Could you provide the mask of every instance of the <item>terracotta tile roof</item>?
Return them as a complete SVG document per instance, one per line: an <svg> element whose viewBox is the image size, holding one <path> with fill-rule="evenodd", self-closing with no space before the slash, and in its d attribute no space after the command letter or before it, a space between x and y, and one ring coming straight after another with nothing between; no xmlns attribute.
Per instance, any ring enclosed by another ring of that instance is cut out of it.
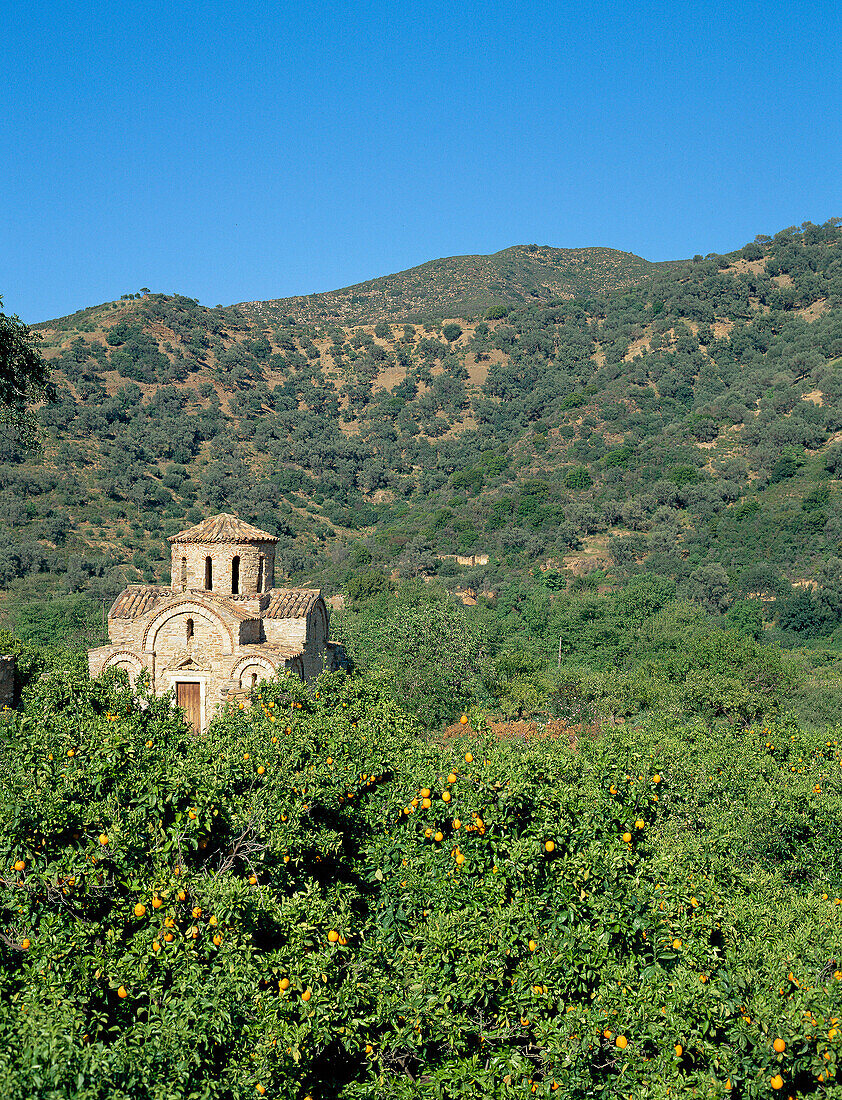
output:
<svg viewBox="0 0 842 1100"><path fill-rule="evenodd" d="M264 531L242 521L232 514L222 513L205 519L198 524L170 537L168 541L172 543L186 543L190 542L209 543L278 542L277 538Z"/></svg>
<svg viewBox="0 0 842 1100"><path fill-rule="evenodd" d="M161 586L137 585L130 585L117 597L109 612L109 618L125 618L132 619L139 618L152 608L163 598L171 596L171 589Z"/></svg>
<svg viewBox="0 0 842 1100"><path fill-rule="evenodd" d="M199 602L207 602L211 607L215 606L240 622L252 621L260 618L260 613L242 607L230 600L216 596L212 593L190 594L184 594L181 598L189 599L191 595Z"/></svg>
<svg viewBox="0 0 842 1100"><path fill-rule="evenodd" d="M238 649L238 655L244 656L253 653L258 656L267 651L271 653L287 659L293 658L302 655L304 651L304 645L295 646L297 645L262 642L262 643L240 645Z"/></svg>
<svg viewBox="0 0 842 1100"><path fill-rule="evenodd" d="M286 619L305 618L321 595L320 589L292 589L282 588L271 590L270 599L267 609L263 612L263 618L276 619Z"/></svg>
<svg viewBox="0 0 842 1100"><path fill-rule="evenodd" d="M260 611L241 606L228 599L222 598L214 594L201 591L192 591L174 593L172 589L164 586L154 586L132 585L123 591L116 599L109 612L109 618L120 618L137 619L156 607L191 602L206 603L240 622L250 621L260 618Z"/></svg>

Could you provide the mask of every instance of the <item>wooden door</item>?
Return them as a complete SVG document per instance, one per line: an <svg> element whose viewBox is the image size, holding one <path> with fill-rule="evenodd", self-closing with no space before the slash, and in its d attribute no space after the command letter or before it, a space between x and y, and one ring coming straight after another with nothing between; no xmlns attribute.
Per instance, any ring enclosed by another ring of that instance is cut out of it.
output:
<svg viewBox="0 0 842 1100"><path fill-rule="evenodd" d="M196 682L176 682L176 699L178 706L182 707L188 722L193 728L194 732L199 734L201 727L200 684Z"/></svg>

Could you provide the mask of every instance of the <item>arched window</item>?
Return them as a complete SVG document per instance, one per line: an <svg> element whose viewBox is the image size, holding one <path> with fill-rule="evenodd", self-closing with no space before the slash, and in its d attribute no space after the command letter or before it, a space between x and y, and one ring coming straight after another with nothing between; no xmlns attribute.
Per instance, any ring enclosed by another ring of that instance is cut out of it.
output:
<svg viewBox="0 0 842 1100"><path fill-rule="evenodd" d="M232 594L236 595L239 594L239 580L240 560L240 556L234 556L232 560L232 567L231 580Z"/></svg>
<svg viewBox="0 0 842 1100"><path fill-rule="evenodd" d="M182 556L181 561L181 585L182 589L186 589L187 585L187 558Z"/></svg>
<svg viewBox="0 0 842 1100"><path fill-rule="evenodd" d="M210 556L207 556L205 562L205 590L211 591L213 588L213 581L212 560Z"/></svg>
<svg viewBox="0 0 842 1100"><path fill-rule="evenodd" d="M251 686L252 692L257 687L258 679L258 674L254 671L251 675Z"/></svg>
<svg viewBox="0 0 842 1100"><path fill-rule="evenodd" d="M186 639L188 643L193 639L194 633L194 621L191 617L186 620Z"/></svg>
<svg viewBox="0 0 842 1100"><path fill-rule="evenodd" d="M264 582L265 562L264 555L259 555L259 561L257 585L257 591L261 593L264 589Z"/></svg>

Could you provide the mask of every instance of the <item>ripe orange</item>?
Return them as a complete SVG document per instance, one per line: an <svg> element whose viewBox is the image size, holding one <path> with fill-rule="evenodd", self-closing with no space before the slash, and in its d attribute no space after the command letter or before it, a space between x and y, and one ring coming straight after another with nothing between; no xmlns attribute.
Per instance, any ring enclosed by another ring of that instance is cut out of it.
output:
<svg viewBox="0 0 842 1100"><path fill-rule="evenodd" d="M255 875L251 875L249 878L249 884L254 885L257 883L257 879Z"/></svg>
<svg viewBox="0 0 842 1100"><path fill-rule="evenodd" d="M457 852L455 859L457 864L461 866L465 861L465 857L463 853Z"/></svg>
<svg viewBox="0 0 842 1100"><path fill-rule="evenodd" d="M682 1056L683 1050L682 1045L677 1043L674 1047L676 1056L680 1058Z"/></svg>
<svg viewBox="0 0 842 1100"><path fill-rule="evenodd" d="M469 764L473 762L473 758L472 754L469 752L467 753L466 753L464 758L466 763L470 763Z"/></svg>
<svg viewBox="0 0 842 1100"><path fill-rule="evenodd" d="M29 938L24 938L21 943L22 950L28 950L31 946L31 942Z"/></svg>
<svg viewBox="0 0 842 1100"><path fill-rule="evenodd" d="M213 942L215 946L220 946L222 942L222 936L219 932L213 938Z"/></svg>
<svg viewBox="0 0 842 1100"><path fill-rule="evenodd" d="M776 1053L783 1053L786 1048L786 1042L780 1038L776 1038L773 1043L773 1048Z"/></svg>
<svg viewBox="0 0 842 1100"><path fill-rule="evenodd" d="M290 983L289 979L285 977L280 980L279 984L279 988L283 991L289 988Z"/></svg>
<svg viewBox="0 0 842 1100"><path fill-rule="evenodd" d="M431 790L427 788L423 788L420 792L420 797L423 799L429 798L431 794Z"/></svg>
<svg viewBox="0 0 842 1100"><path fill-rule="evenodd" d="M528 942L528 948L530 952L534 952L537 948L537 943L532 938Z"/></svg>
<svg viewBox="0 0 842 1100"><path fill-rule="evenodd" d="M153 741L151 740L147 740L146 745L147 748L152 748L153 746Z"/></svg>
<svg viewBox="0 0 842 1100"><path fill-rule="evenodd" d="M328 934L328 940L330 943L334 943L338 942L339 938L339 933L335 930L331 930Z"/></svg>
<svg viewBox="0 0 842 1100"><path fill-rule="evenodd" d="M182 902L186 900L186 892L183 890L179 890L177 895L178 899Z"/></svg>
<svg viewBox="0 0 842 1100"><path fill-rule="evenodd" d="M455 818L453 822L453 827L458 830L461 826L461 819L457 817L458 818Z"/></svg>
<svg viewBox="0 0 842 1100"><path fill-rule="evenodd" d="M545 849L547 853L552 853L555 849L555 843L551 840L547 840L545 843Z"/></svg>
<svg viewBox="0 0 842 1100"><path fill-rule="evenodd" d="M25 861L21 859L16 861L14 865L14 870L19 872L25 870Z"/></svg>
<svg viewBox="0 0 842 1100"><path fill-rule="evenodd" d="M682 946L682 941L679 939L674 939L672 943L673 950L679 950Z"/></svg>
<svg viewBox="0 0 842 1100"><path fill-rule="evenodd" d="M173 942L174 937L173 933L168 931L164 936L164 940L169 943Z"/></svg>
<svg viewBox="0 0 842 1100"><path fill-rule="evenodd" d="M443 835L441 831L437 831L434 835L434 840L438 842L439 842L443 839Z"/></svg>
<svg viewBox="0 0 842 1100"><path fill-rule="evenodd" d="M422 799L421 806L425 809L429 809L431 806L431 800L428 796Z"/></svg>
<svg viewBox="0 0 842 1100"><path fill-rule="evenodd" d="M137 918L142 918L146 913L146 907L141 903L137 903L134 908L134 913Z"/></svg>
<svg viewBox="0 0 842 1100"><path fill-rule="evenodd" d="M154 941L152 945L153 952L156 953L160 950L160 944L158 941Z"/></svg>
<svg viewBox="0 0 842 1100"><path fill-rule="evenodd" d="M208 924L212 927L216 927L218 923L217 919L213 914L208 920Z"/></svg>
<svg viewBox="0 0 842 1100"><path fill-rule="evenodd" d="M447 782L450 784L457 782L457 777L455 773L451 772L447 777Z"/></svg>
<svg viewBox="0 0 842 1100"><path fill-rule="evenodd" d="M109 842L109 838L107 834L103 833L98 838L100 846L106 846Z"/></svg>
<svg viewBox="0 0 842 1100"><path fill-rule="evenodd" d="M261 1096L265 1095L267 1089L263 1085L258 1083L255 1087L257 1093Z"/></svg>
<svg viewBox="0 0 842 1100"><path fill-rule="evenodd" d="M67 752L67 756L71 758L75 756L75 750L71 749L70 748Z"/></svg>
<svg viewBox="0 0 842 1100"><path fill-rule="evenodd" d="M653 778L652 782L657 785L661 782L661 778L659 774L656 774Z"/></svg>
<svg viewBox="0 0 842 1100"><path fill-rule="evenodd" d="M259 766L257 770L257 774L262 775L265 773L265 767L261 765L262 766Z"/></svg>
<svg viewBox="0 0 842 1100"><path fill-rule="evenodd" d="M468 723L468 717L467 715L463 713L460 718L460 722L463 726L464 725Z"/></svg>
<svg viewBox="0 0 842 1100"><path fill-rule="evenodd" d="M163 900L157 895L155 895L152 900L151 904L154 909L159 909L163 904Z"/></svg>
<svg viewBox="0 0 842 1100"><path fill-rule="evenodd" d="M631 842L632 836L630 832L624 832L622 836L622 841L628 844Z"/></svg>
<svg viewBox="0 0 842 1100"><path fill-rule="evenodd" d="M639 830L643 829L645 826L645 820L638 818L635 823L635 827Z"/></svg>
<svg viewBox="0 0 842 1100"><path fill-rule="evenodd" d="M312 995L312 990L308 988L301 995L302 1001L307 1002L311 999Z"/></svg>
<svg viewBox="0 0 842 1100"><path fill-rule="evenodd" d="M783 1085L783 1080L780 1074L776 1074L771 1078L770 1083L773 1089L779 1090Z"/></svg>
<svg viewBox="0 0 842 1100"><path fill-rule="evenodd" d="M195 810L191 809L188 814L189 819L191 820L195 820L197 816Z"/></svg>
<svg viewBox="0 0 842 1100"><path fill-rule="evenodd" d="M202 914L202 910L199 906L195 906L192 911L192 915L194 919L198 919Z"/></svg>
<svg viewBox="0 0 842 1100"><path fill-rule="evenodd" d="M444 791L442 794L442 799L445 803L449 803L452 797L449 791Z"/></svg>
<svg viewBox="0 0 842 1100"><path fill-rule="evenodd" d="M616 1040L616 1046L621 1050L626 1048L628 1044L627 1038L623 1035L619 1035Z"/></svg>
<svg viewBox="0 0 842 1100"><path fill-rule="evenodd" d="M128 996L128 992L122 984L117 990L117 994L120 999L124 999Z"/></svg>

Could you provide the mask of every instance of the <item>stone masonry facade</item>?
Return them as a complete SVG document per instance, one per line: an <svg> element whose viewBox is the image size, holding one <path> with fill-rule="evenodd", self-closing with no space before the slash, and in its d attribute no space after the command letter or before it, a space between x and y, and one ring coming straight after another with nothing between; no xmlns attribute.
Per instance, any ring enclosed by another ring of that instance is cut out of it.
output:
<svg viewBox="0 0 842 1100"><path fill-rule="evenodd" d="M125 669L133 681L145 669L158 696L173 691L197 731L205 729L218 706L234 694L249 691L261 680L287 670L308 681L336 665L336 646L328 640L329 613L319 589L274 588L274 537L230 515L222 513L172 537L171 586L131 585L118 596L108 615L109 645L89 651L89 668L93 677L114 666Z"/></svg>

